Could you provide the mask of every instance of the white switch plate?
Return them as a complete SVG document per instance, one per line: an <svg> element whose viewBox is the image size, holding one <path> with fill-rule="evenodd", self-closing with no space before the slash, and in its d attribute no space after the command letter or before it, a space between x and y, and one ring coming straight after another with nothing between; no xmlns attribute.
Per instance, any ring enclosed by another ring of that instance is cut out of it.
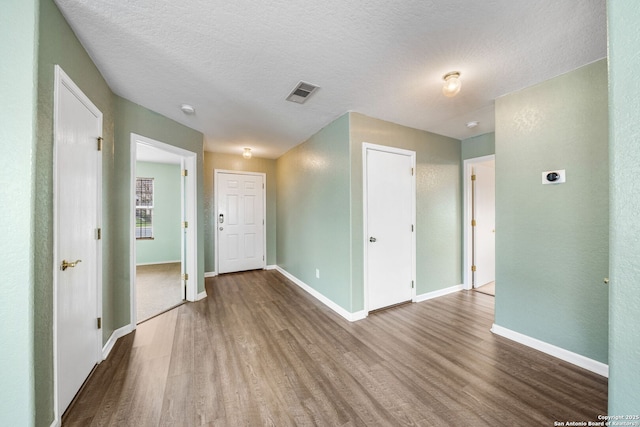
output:
<svg viewBox="0 0 640 427"><path fill-rule="evenodd" d="M320 274L319 269L316 269L316 278L318 279L320 278Z"/></svg>
<svg viewBox="0 0 640 427"><path fill-rule="evenodd" d="M558 184L565 183L566 181L566 170L552 170L548 171L542 172L542 184ZM557 180L553 181L548 181L547 176L552 173L555 173L559 176Z"/></svg>

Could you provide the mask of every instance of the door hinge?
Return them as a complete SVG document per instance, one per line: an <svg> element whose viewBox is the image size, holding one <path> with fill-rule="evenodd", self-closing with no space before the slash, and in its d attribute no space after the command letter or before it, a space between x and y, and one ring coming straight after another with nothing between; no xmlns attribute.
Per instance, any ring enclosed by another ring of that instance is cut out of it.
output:
<svg viewBox="0 0 640 427"><path fill-rule="evenodd" d="M412 223L411 228L411 232L415 231L414 230L414 226Z"/></svg>
<svg viewBox="0 0 640 427"><path fill-rule="evenodd" d="M474 218L471 222L471 226L474 227L476 226L476 221Z"/></svg>
<svg viewBox="0 0 640 427"><path fill-rule="evenodd" d="M181 274L183 275L181 276L184 281L188 281L189 280L189 276L188 273L183 273L185 274Z"/></svg>
<svg viewBox="0 0 640 427"><path fill-rule="evenodd" d="M99 240L101 239L101 228L97 228L96 231L96 239Z"/></svg>
<svg viewBox="0 0 640 427"><path fill-rule="evenodd" d="M476 272L476 266L474 265L471 266L471 271L474 272Z"/></svg>
<svg viewBox="0 0 640 427"><path fill-rule="evenodd" d="M476 175L474 174L471 175L471 180L474 181L476 180Z"/></svg>
<svg viewBox="0 0 640 427"><path fill-rule="evenodd" d="M101 329L102 325L102 321L101 317L98 317L97 320L97 329Z"/></svg>
<svg viewBox="0 0 640 427"><path fill-rule="evenodd" d="M184 228L188 228L188 223L187 221L183 221L181 224L181 227Z"/></svg>
<svg viewBox="0 0 640 427"><path fill-rule="evenodd" d="M188 170L184 169L181 172L181 176L186 177L188 176Z"/></svg>
<svg viewBox="0 0 640 427"><path fill-rule="evenodd" d="M412 279L411 283L411 287L413 290L414 286L414 282Z"/></svg>
<svg viewBox="0 0 640 427"><path fill-rule="evenodd" d="M263 190L265 188L265 184L263 182L262 187Z"/></svg>
<svg viewBox="0 0 640 427"><path fill-rule="evenodd" d="M263 262L265 260L265 256L263 254Z"/></svg>
<svg viewBox="0 0 640 427"><path fill-rule="evenodd" d="M414 174L414 169L412 166L411 171L411 176L415 175Z"/></svg>
<svg viewBox="0 0 640 427"><path fill-rule="evenodd" d="M102 151L103 141L103 137L98 137L97 140L97 149L98 151Z"/></svg>

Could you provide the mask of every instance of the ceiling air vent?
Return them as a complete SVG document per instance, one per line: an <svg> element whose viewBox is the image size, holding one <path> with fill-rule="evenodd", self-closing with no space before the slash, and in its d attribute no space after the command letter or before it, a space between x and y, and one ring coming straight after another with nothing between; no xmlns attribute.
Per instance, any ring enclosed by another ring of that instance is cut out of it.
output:
<svg viewBox="0 0 640 427"><path fill-rule="evenodd" d="M300 81L291 92L286 99L289 101L301 104L303 104L319 87L312 84L306 82Z"/></svg>

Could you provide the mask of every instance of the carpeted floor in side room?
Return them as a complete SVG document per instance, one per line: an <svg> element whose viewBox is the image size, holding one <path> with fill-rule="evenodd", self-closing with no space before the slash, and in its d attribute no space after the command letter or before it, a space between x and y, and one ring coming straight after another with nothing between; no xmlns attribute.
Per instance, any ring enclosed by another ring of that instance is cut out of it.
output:
<svg viewBox="0 0 640 427"><path fill-rule="evenodd" d="M182 303L181 281L180 277L181 273L181 264L179 263L144 265L136 267L136 288L137 322L139 323L178 305Z"/></svg>

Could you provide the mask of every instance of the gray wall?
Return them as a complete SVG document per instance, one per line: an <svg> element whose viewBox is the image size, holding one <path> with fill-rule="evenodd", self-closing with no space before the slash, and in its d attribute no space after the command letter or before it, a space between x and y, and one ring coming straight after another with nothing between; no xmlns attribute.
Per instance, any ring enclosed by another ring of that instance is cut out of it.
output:
<svg viewBox="0 0 640 427"><path fill-rule="evenodd" d="M609 16L609 65L610 81L609 85L610 145L610 201L610 245L610 269L609 364L610 368L609 387L609 415L640 414L640 323L637 318L640 305L640 215L640 135L637 129L637 119L640 108L640 77L637 70L640 41L640 4L635 0L607 1Z"/></svg>
<svg viewBox="0 0 640 427"><path fill-rule="evenodd" d="M15 0L3 3L0 18L0 97L3 101L0 106L0 201L3 210L0 225L0 269L3 273L0 312L0 363L2 370L0 378L0 425L8 426L12 425L31 426L34 422L34 320L33 303L34 291L33 262L34 238L33 234L34 208L34 166L32 160L35 136L36 116L36 76L37 64L36 40L38 32L37 23L37 0Z"/></svg>
<svg viewBox="0 0 640 427"><path fill-rule="evenodd" d="M267 265L276 265L276 160L253 157L247 160L242 157L241 152L236 155L218 153L204 152L204 205L205 261L205 272L215 272L215 258L214 235L216 223L215 206L215 192L214 169L266 173L266 259Z"/></svg>
<svg viewBox="0 0 640 427"><path fill-rule="evenodd" d="M495 324L607 364L607 348L608 290L602 281L608 274L608 163L607 64L602 60L540 84L500 98L496 102L496 293ZM541 185L541 172L554 169L566 169L567 183L559 185Z"/></svg>

